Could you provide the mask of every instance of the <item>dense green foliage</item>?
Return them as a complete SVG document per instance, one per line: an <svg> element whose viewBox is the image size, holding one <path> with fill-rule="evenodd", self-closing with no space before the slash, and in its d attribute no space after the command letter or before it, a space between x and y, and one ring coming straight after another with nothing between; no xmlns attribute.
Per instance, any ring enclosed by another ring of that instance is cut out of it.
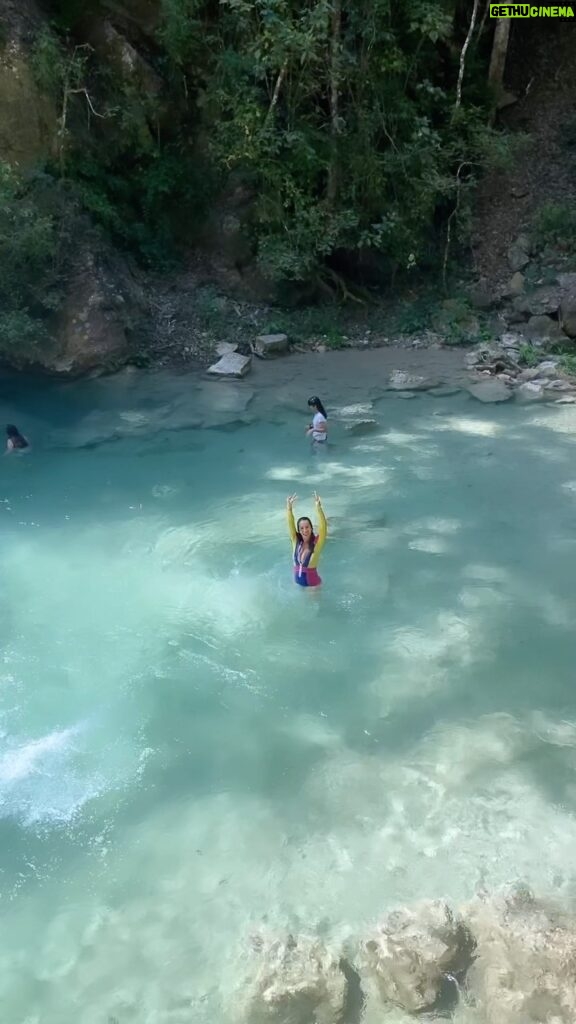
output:
<svg viewBox="0 0 576 1024"><path fill-rule="evenodd" d="M262 271L273 279L316 280L335 285L362 273L383 282L398 270L431 263L443 246L442 226L458 202L459 216L466 213L465 193L498 141L487 126L486 61L477 31L470 44L461 104L455 97L460 55L470 22L470 0L303 0L157 0L155 26L133 34L141 65L129 71L83 45L86 12L113 20L119 6L102 0L53 0L56 33L37 42L37 73L64 113L59 141L60 165L52 170L75 182L83 203L118 238L152 260L167 259L181 242L192 243L220 188L234 175L254 196L244 228Z"/></svg>
<svg viewBox="0 0 576 1024"><path fill-rule="evenodd" d="M63 216L57 217L48 209L43 196L44 184L40 177L24 183L6 164L0 163L0 350L11 348L12 362L18 362L19 355L28 357L32 349L46 338L46 315L59 304L57 284L60 278L63 243L62 232L65 222Z"/></svg>

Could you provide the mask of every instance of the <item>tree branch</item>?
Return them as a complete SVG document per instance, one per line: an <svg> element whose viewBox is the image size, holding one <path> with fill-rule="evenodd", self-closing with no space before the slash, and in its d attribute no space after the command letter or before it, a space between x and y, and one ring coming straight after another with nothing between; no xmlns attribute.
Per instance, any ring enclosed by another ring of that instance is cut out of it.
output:
<svg viewBox="0 0 576 1024"><path fill-rule="evenodd" d="M77 94L83 94L85 97L90 110L94 116L104 119L110 115L106 114L101 114L97 112L94 108L90 97L88 92L86 88L82 87L81 88L69 89L68 91L68 95Z"/></svg>
<svg viewBox="0 0 576 1024"><path fill-rule="evenodd" d="M331 156L328 171L327 198L330 205L335 202L338 190L338 152L337 139L340 132L339 106L340 92L340 61L342 6L342 0L333 0L331 23L330 62L330 93L331 151Z"/></svg>
<svg viewBox="0 0 576 1024"><path fill-rule="evenodd" d="M286 59L279 72L276 81L273 93L267 114L266 113L265 124L269 121L278 102L280 91L288 69L288 60Z"/></svg>
<svg viewBox="0 0 576 1024"><path fill-rule="evenodd" d="M474 0L474 4L470 22L467 35L460 54L460 62L456 93L456 99L454 113L458 110L461 104L462 85L464 76L466 55L474 31L479 5L479 0Z"/></svg>
<svg viewBox="0 0 576 1024"><path fill-rule="evenodd" d="M464 167L469 165L469 161L462 161L459 166L456 173L456 201L453 209L448 218L447 225L447 229L446 242L443 261L442 276L444 290L446 291L447 273L449 254L451 244L452 226L453 218L458 214L461 190L461 182L460 175Z"/></svg>

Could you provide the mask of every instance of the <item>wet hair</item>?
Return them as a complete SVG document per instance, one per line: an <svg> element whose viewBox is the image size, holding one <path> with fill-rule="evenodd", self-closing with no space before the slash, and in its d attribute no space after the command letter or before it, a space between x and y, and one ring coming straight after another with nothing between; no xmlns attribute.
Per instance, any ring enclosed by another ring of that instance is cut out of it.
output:
<svg viewBox="0 0 576 1024"><path fill-rule="evenodd" d="M23 448L28 447L28 443L18 429L14 424L7 424L6 429L6 433L8 438L13 442L18 442L17 447Z"/></svg>
<svg viewBox="0 0 576 1024"><path fill-rule="evenodd" d="M316 538L315 538L313 525L309 517L303 516L298 519L296 528L297 530L297 539L299 543L304 543L303 537L300 532L300 523L304 522L308 522L310 526L311 530L311 535L309 543L310 549L312 551L314 550Z"/></svg>
<svg viewBox="0 0 576 1024"><path fill-rule="evenodd" d="M316 407L321 414L327 419L327 414L325 409L320 399L316 396L313 396L308 399L308 406L312 406Z"/></svg>

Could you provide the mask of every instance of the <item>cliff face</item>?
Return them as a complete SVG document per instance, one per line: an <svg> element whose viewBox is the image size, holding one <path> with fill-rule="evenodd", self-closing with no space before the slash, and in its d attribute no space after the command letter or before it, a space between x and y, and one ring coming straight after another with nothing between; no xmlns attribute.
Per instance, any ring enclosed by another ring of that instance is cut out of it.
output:
<svg viewBox="0 0 576 1024"><path fill-rule="evenodd" d="M47 318L47 335L39 344L19 345L17 337L4 354L5 361L22 368L29 366L52 373L75 375L113 370L129 361L134 351L134 338L140 330L147 311L145 291L138 271L106 241L87 216L77 213L63 191L50 206L49 214L58 222L56 232L62 232L61 222L67 220L70 233L58 256L62 266L57 307ZM3 0L1 12L0 91L0 160L19 173L25 190L28 178L56 158L62 130L61 113L56 103L38 84L33 57L35 43L48 21L33 0Z"/></svg>

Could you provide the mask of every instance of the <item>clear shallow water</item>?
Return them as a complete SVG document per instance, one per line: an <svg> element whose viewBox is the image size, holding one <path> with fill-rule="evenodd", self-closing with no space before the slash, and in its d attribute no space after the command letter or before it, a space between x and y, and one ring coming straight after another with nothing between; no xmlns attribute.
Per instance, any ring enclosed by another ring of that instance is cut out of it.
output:
<svg viewBox="0 0 576 1024"><path fill-rule="evenodd" d="M2 460L0 578L2 653L0 697L0 997L4 1024L177 1024L227 1022L244 975L249 935L261 926L318 932L330 942L358 935L389 907L423 897L461 898L521 878L541 893L575 894L576 722L575 665L576 412L568 407L487 407L465 398L375 399L380 431L356 439L335 426L333 447L311 459L293 401L254 396L243 424L189 429L181 410L195 403L195 393L180 380L159 395L153 380L127 396L112 382L4 393L4 417L23 424L39 442L30 456ZM323 497L332 533L321 563L322 593L304 593L292 583L284 517L285 494L299 492L298 512L311 513L314 487ZM123 408L138 432L100 445ZM158 426L159 406L180 410L170 432Z"/></svg>

